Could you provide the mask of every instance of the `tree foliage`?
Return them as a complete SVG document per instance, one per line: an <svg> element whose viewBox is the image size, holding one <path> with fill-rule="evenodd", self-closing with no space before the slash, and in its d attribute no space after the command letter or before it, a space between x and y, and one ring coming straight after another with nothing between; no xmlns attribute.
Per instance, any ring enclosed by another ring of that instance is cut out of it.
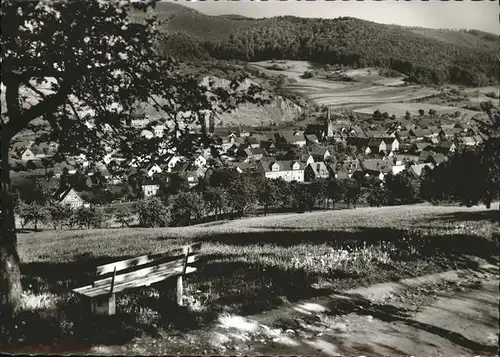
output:
<svg viewBox="0 0 500 357"><path fill-rule="evenodd" d="M261 89L254 85L240 86L245 76L238 76L223 87L211 82L203 86L197 77L183 73L174 61L162 57L157 45L161 32L153 17L139 22L130 22L127 2L117 0L61 1L26 1L4 0L1 5L2 27L1 45L2 49L2 138L1 145L2 233L0 241L1 265L9 268L0 268L0 299L10 311L19 309L21 291L19 261L17 252L13 202L10 190L9 148L13 137L28 128L40 134L36 140L60 144L53 160L60 161L66 156L82 156L94 163L100 161L110 152L125 159L115 163L117 173L133 161L140 167L162 162L168 157L165 152L175 150L184 155L191 155L201 146L210 146L211 142L203 125L205 114L222 112L234 108L240 103L247 101L263 102L257 95ZM163 138L146 139L130 123L131 115L137 112L139 104L144 104L153 119L147 128L162 122L166 128ZM193 136L188 133L195 127L201 127L201 135Z"/></svg>
<svg viewBox="0 0 500 357"><path fill-rule="evenodd" d="M214 212L214 218L217 222L219 216L223 213L228 203L227 198L227 194L225 190L221 187L214 187L209 186L205 190L203 194L203 198L207 208L209 212Z"/></svg>
<svg viewBox="0 0 500 357"><path fill-rule="evenodd" d="M200 48L204 48L213 58L224 59L235 59L247 61L259 61L277 59L306 60L324 64L335 64L359 67L376 67L393 70L406 75L411 82L438 84L450 83L481 86L491 82L497 82L499 75L497 60L499 40L493 36L486 37L468 32L450 32L445 36L446 40L440 40L441 34L422 35L416 30L397 26L385 25L354 18L344 17L333 19L311 19L288 16L254 20L238 20L181 13L166 24L170 32L189 33L198 40L190 42L194 52L200 52ZM465 35L468 41L462 41Z"/></svg>
<svg viewBox="0 0 500 357"><path fill-rule="evenodd" d="M175 196L172 206L171 211L172 218L172 222L177 225L190 225L193 218L194 219L200 219L204 214L204 205L203 198L198 192L194 191L188 192L182 192Z"/></svg>
<svg viewBox="0 0 500 357"><path fill-rule="evenodd" d="M142 200L136 203L139 222L140 226L145 227L167 227L170 223L170 213L168 208L161 199L155 197L151 198Z"/></svg>

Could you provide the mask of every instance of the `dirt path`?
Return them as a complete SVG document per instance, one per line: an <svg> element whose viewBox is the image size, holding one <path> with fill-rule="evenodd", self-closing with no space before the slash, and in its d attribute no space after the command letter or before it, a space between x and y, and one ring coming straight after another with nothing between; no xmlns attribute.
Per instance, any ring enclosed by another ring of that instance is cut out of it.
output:
<svg viewBox="0 0 500 357"><path fill-rule="evenodd" d="M282 355L424 355L496 355L498 342L498 312L499 290L498 266L482 265L480 269L472 271L449 272L397 282L380 284L301 302L249 317L224 315L208 330L192 332L177 337L167 336L161 339L140 339L133 345L118 347L98 347L93 352L101 354L115 353L126 354L194 353L245 355L277 354Z"/></svg>

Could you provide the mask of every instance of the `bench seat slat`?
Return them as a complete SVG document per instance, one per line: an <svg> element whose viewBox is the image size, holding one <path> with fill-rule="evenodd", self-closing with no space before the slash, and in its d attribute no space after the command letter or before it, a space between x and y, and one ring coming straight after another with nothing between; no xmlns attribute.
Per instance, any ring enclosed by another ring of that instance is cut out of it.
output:
<svg viewBox="0 0 500 357"><path fill-rule="evenodd" d="M115 267L117 272L131 267L143 265L152 262L170 257L183 256L187 248L189 247L189 255L193 255L200 251L201 251L201 243L195 243L197 244L188 245L175 249L155 254L150 254L124 260L103 265L97 267L97 276L108 274L113 272Z"/></svg>
<svg viewBox="0 0 500 357"><path fill-rule="evenodd" d="M140 269L135 270L127 273L123 273L115 276L115 284L117 284L125 281L134 280L140 277L149 275L159 273L166 270L171 270L176 269L183 266L184 261L179 259L165 263L151 266ZM106 285L111 285L112 277L106 278L94 281L93 285L96 287ZM190 256L188 259L188 264L191 264L195 262L199 259L199 256Z"/></svg>
<svg viewBox="0 0 500 357"><path fill-rule="evenodd" d="M146 276L143 276L133 280L127 281L121 283L115 284L113 292L116 293L129 289L150 285L161 281L173 276L180 274L182 270L182 266L174 270L167 270L157 273ZM92 284L84 287L73 289L73 292L90 297L94 297L106 294L108 294L111 286L101 286L93 287ZM194 272L197 270L195 267L187 267L186 274Z"/></svg>

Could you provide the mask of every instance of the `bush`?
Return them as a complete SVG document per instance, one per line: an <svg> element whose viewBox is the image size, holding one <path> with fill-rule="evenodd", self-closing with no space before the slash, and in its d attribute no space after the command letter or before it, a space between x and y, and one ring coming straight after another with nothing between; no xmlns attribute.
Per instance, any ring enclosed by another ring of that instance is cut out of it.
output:
<svg viewBox="0 0 500 357"><path fill-rule="evenodd" d="M119 208L114 214L114 217L117 222L121 224L122 227L129 226L130 224L133 220L133 218L129 211L123 208Z"/></svg>
<svg viewBox="0 0 500 357"><path fill-rule="evenodd" d="M497 93L493 92L487 92L489 93L485 93L485 97L486 96L490 98L497 99L499 98L499 95Z"/></svg>
<svg viewBox="0 0 500 357"><path fill-rule="evenodd" d="M311 71L305 71L301 76L301 78L306 79L312 78L314 77L314 73Z"/></svg>
<svg viewBox="0 0 500 357"><path fill-rule="evenodd" d="M164 205L161 199L157 198L151 198L147 199L141 200L137 203L137 209L139 218L139 222L140 226L145 227L165 227L169 225L170 221L170 213L168 207Z"/></svg>

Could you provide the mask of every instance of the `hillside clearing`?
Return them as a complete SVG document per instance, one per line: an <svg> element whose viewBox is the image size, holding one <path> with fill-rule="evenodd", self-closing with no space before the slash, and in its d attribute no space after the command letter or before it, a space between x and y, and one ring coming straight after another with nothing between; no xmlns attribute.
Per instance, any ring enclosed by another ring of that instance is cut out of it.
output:
<svg viewBox="0 0 500 357"><path fill-rule="evenodd" d="M333 108L348 107L359 107L363 105L401 101L409 101L424 98L439 92L435 89L423 86L397 86L402 84L401 78L387 78L379 75L375 69L368 68L348 70L346 74L355 78L358 82L341 82L329 80L321 76L305 79L300 77L307 71L312 71L315 66L305 61L264 61L249 63L269 76L283 75L294 80L294 83L288 84L284 87L306 98L319 105L325 105ZM273 66L281 69L279 70L273 69Z"/></svg>

